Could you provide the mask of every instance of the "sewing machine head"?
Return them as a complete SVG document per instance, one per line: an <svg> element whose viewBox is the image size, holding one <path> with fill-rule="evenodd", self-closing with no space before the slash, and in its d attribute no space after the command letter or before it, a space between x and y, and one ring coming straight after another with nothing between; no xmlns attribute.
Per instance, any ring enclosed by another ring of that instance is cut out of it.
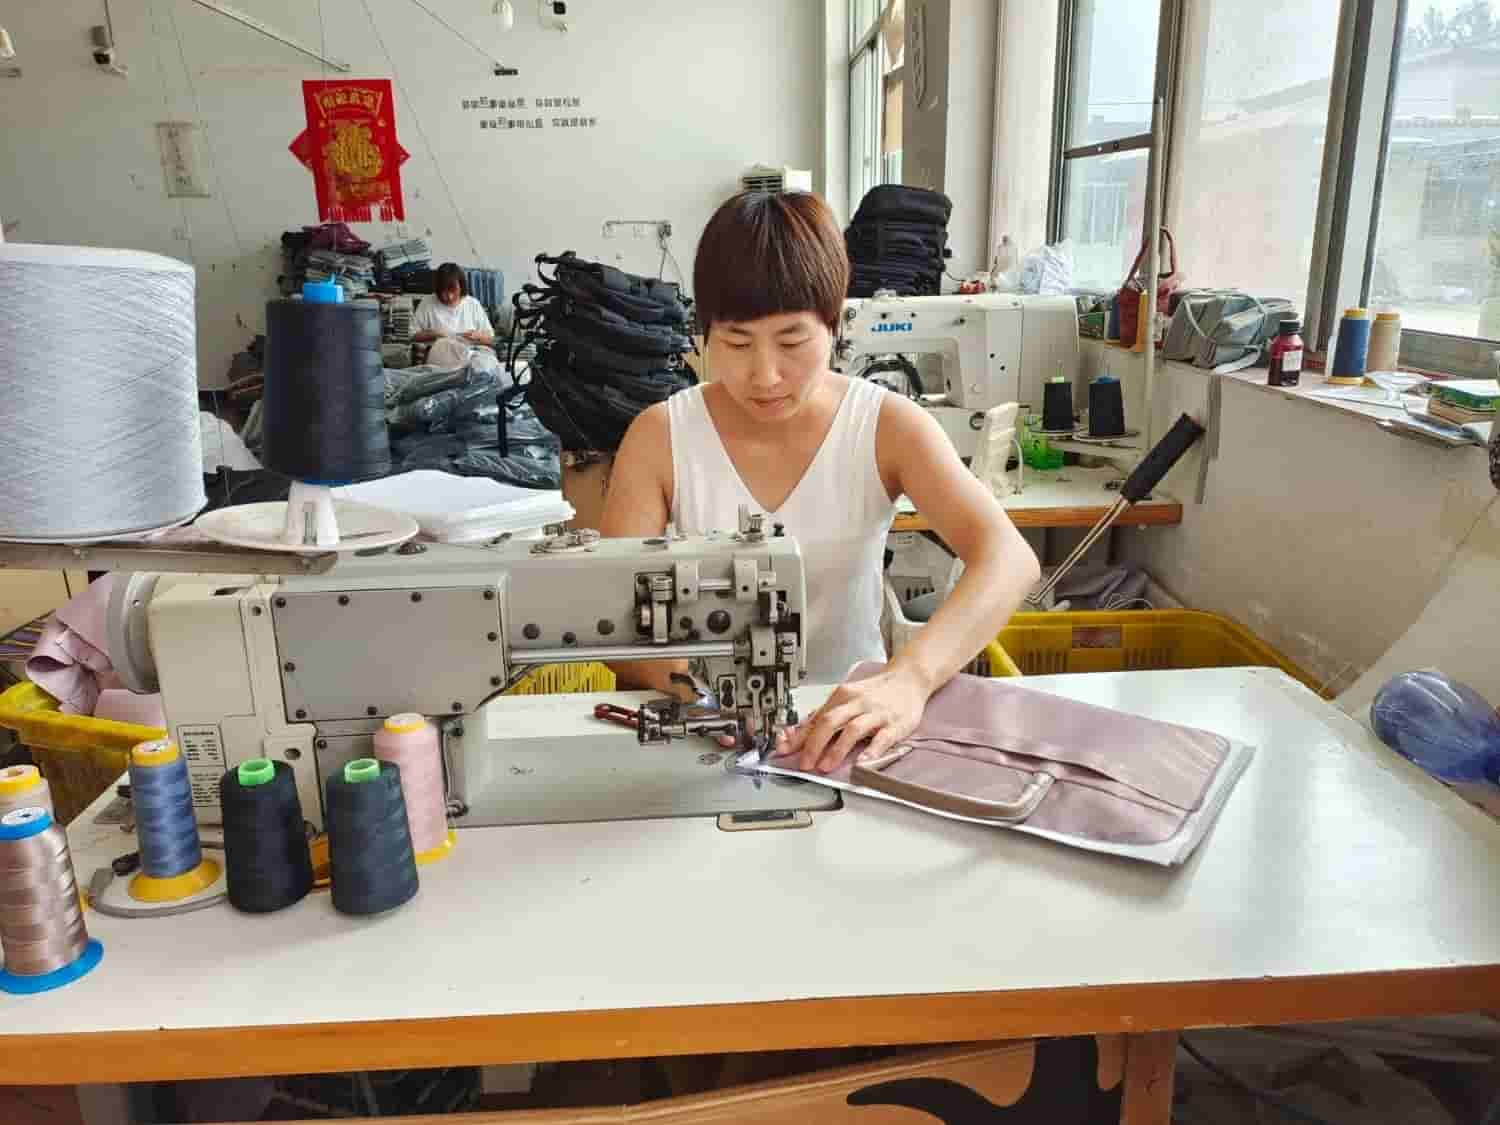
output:
<svg viewBox="0 0 1500 1125"><path fill-rule="evenodd" d="M698 733L729 733L747 748L767 745L782 727L797 722L792 692L804 676L804 585L802 557L795 542L747 513L739 529L710 535L608 540L590 531L482 548L414 544L366 557L346 556L327 574L282 578L134 574L120 579L112 608L115 662L133 689L160 690L170 730L188 756L201 817L217 816L217 780L223 770L251 757L268 756L293 765L308 818L320 821L322 781L348 759L369 754L373 733L387 715L403 712L425 713L440 724L449 753L450 783L461 803L482 804L462 786L486 770L461 758L486 755L486 711L509 700L501 694L534 667L608 661L687 660L700 697L690 712L672 701L644 710L638 738L657 742Z"/></svg>
<svg viewBox="0 0 1500 1125"><path fill-rule="evenodd" d="M1077 308L1073 298L987 294L910 297L878 297L847 300L835 352L843 371L858 377L883 358L934 355L940 360L941 384L923 403L931 408L955 410L967 419L1002 403L1015 402L1040 410L1043 382L1061 373L1072 380L1078 368ZM916 376L916 364L896 358L891 365ZM907 388L914 395L926 394L931 388L914 385Z"/></svg>

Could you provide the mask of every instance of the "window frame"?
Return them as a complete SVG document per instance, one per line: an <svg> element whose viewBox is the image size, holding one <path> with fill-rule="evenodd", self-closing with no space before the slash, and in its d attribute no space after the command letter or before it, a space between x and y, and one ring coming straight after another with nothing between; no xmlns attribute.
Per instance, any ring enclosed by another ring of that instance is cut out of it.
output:
<svg viewBox="0 0 1500 1125"><path fill-rule="evenodd" d="M1325 351L1342 307L1368 304L1372 283L1401 45L1410 0L1342 0L1330 90L1324 164L1314 225L1314 248L1303 311L1312 350ZM1060 241L1065 229L1069 163L1142 147L1150 152L1150 132L1069 149L1067 131L1071 111L1073 59L1080 0L1060 0L1058 18L1047 217L1047 240ZM1161 122L1164 198L1155 204L1164 215L1172 215L1174 150L1179 140L1172 125L1180 94L1178 79L1183 61L1187 0L1162 0L1158 24L1155 87L1167 119ZM1403 328L1400 360L1408 366L1457 375L1495 377L1500 341L1408 328ZM1142 244L1147 230L1159 224L1147 213L1135 243Z"/></svg>
<svg viewBox="0 0 1500 1125"><path fill-rule="evenodd" d="M1060 0L1054 81L1052 136L1053 156L1049 175L1047 241L1054 243L1063 240L1070 162L1144 149L1148 155L1146 178L1151 183L1151 130L1103 142L1067 147L1073 95L1072 79L1079 0ZM1162 0L1158 14L1157 49L1154 61L1153 98L1164 98L1166 119L1162 123L1162 137L1170 137L1181 12L1182 0ZM1145 231L1154 225L1143 211L1143 223L1131 244L1144 245ZM1170 172L1170 141L1164 143L1169 159L1164 171ZM1168 194L1167 176L1163 176L1164 194Z"/></svg>
<svg viewBox="0 0 1500 1125"><path fill-rule="evenodd" d="M853 141L854 101L856 88L855 69L866 54L870 55L872 79L866 114L865 138L874 170L874 183L881 183L883 110L885 77L882 73L881 19L885 0L877 0L870 26L861 32L853 27L857 2L850 0L848 10L850 45L847 66L847 97L849 104L849 140ZM847 153L849 210L851 218L868 187L865 183L863 168L856 162L854 148L851 142Z"/></svg>
<svg viewBox="0 0 1500 1125"><path fill-rule="evenodd" d="M1386 168L1389 157L1389 142L1395 111L1395 100L1404 35L1410 3L1406 0L1363 0L1377 9L1389 5L1394 25L1392 37L1379 45L1389 52L1389 65L1379 70L1375 78L1381 84L1377 91L1384 101L1384 112L1378 139L1377 170L1371 192L1371 220L1363 249L1363 267L1358 295L1359 304L1368 306L1378 246L1380 213ZM1462 335L1412 328L1403 324L1399 361L1419 369L1472 377L1494 378L1500 363L1500 340L1476 335Z"/></svg>

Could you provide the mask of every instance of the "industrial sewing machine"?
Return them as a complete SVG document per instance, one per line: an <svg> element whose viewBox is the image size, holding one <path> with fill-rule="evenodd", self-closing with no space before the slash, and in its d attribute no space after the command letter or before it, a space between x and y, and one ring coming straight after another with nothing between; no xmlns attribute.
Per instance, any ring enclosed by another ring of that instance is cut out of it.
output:
<svg viewBox="0 0 1500 1125"><path fill-rule="evenodd" d="M836 346L837 363L848 375L874 378L913 395L934 413L962 458L972 458L985 410L1009 402L1021 402L1023 411L1041 409L1044 382L1060 374L1073 383L1079 362L1076 304L1071 297L986 294L851 299L846 302ZM935 362L936 372L922 371L928 356Z"/></svg>
<svg viewBox="0 0 1500 1125"><path fill-rule="evenodd" d="M763 749L797 717L793 692L805 673L804 574L798 545L743 511L738 532L602 541L594 531L481 548L414 543L367 557L345 556L325 575L289 577L121 574L111 604L111 652L117 668L134 691L161 691L169 729L189 760L200 820L217 819L217 782L224 769L261 755L292 765L307 818L321 823L323 781L346 762L371 753L373 734L389 714L418 711L441 728L450 796L460 826L837 807L828 790L735 773L732 753L707 740L645 750L592 718L567 738L551 732L568 697L503 695L530 667L603 661L671 659L688 661L697 702L662 699L640 708L637 741L663 744L692 735L733 736L741 749Z"/></svg>

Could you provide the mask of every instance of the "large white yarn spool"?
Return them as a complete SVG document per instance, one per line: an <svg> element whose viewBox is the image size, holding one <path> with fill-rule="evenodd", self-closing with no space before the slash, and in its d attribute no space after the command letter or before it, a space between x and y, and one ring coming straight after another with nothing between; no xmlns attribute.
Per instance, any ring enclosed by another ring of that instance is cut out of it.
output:
<svg viewBox="0 0 1500 1125"><path fill-rule="evenodd" d="M163 256L129 250L0 243L0 403L4 403L5 437L0 443L0 540L71 541L105 538L163 527L191 518L204 504L198 415L195 343L194 272L191 266Z"/></svg>

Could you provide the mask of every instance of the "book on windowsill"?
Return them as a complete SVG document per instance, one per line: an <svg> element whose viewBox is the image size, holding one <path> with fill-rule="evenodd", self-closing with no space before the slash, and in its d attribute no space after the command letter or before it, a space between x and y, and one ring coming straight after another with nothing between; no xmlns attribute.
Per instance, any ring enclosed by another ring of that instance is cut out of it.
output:
<svg viewBox="0 0 1500 1125"><path fill-rule="evenodd" d="M1493 422L1496 417L1496 409L1475 409L1449 401L1440 397L1435 391L1428 404L1428 413L1432 416L1461 426L1476 423Z"/></svg>
<svg viewBox="0 0 1500 1125"><path fill-rule="evenodd" d="M1487 412L1492 416L1500 405L1500 381L1492 380L1469 379L1465 380L1446 380L1432 383L1432 398L1450 406L1470 411Z"/></svg>

